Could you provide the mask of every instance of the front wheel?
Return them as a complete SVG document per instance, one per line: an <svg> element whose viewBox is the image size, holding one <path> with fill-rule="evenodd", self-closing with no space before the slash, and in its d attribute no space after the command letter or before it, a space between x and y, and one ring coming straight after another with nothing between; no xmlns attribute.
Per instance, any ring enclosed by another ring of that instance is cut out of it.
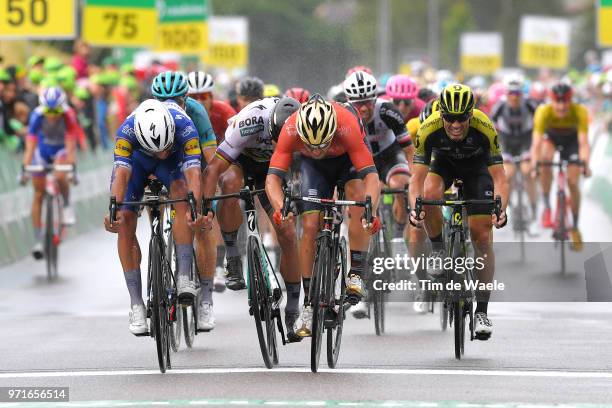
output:
<svg viewBox="0 0 612 408"><path fill-rule="evenodd" d="M278 362L278 356L276 334L272 312L273 299L267 272L264 271L268 264L263 261L260 245L256 236L250 236L247 247L248 259L248 276L249 306L255 321L256 328L261 351L265 366L270 369Z"/></svg>
<svg viewBox="0 0 612 408"><path fill-rule="evenodd" d="M330 258L330 238L326 236L318 238L317 245L316 256L314 266L314 273L311 279L310 300L310 304L312 308L311 353L311 372L317 372L318 370L322 339L322 335L324 328L325 313L327 308L326 297L328 286L331 286L331 273L330 267L332 261ZM329 289L331 295L331 287Z"/></svg>
<svg viewBox="0 0 612 408"><path fill-rule="evenodd" d="M45 219L46 224L45 228L44 251L46 260L47 274L48 281L55 281L58 277L58 262L59 250L58 252L61 236L61 201L59 196L54 196L47 194L46 199L45 212L46 210Z"/></svg>
<svg viewBox="0 0 612 408"><path fill-rule="evenodd" d="M170 367L170 356L169 352L170 344L170 329L168 319L169 304L164 282L164 269L161 251L162 246L158 237L153 237L151 241L150 252L151 283L152 301L152 311L154 331L154 338L155 336L160 371L163 373Z"/></svg>

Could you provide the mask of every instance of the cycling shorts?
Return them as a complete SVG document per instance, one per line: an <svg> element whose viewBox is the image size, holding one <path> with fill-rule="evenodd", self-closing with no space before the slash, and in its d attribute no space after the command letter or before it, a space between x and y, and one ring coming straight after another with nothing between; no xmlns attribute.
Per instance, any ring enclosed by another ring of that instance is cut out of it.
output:
<svg viewBox="0 0 612 408"><path fill-rule="evenodd" d="M333 198L334 190L337 185L343 185L347 182L353 179L361 179L353 166L347 153L337 157L321 159L317 160L306 156L302 156L300 165L301 179L300 194L304 196L320 198ZM297 206L300 213L319 211L322 209L318 203L302 202Z"/></svg>
<svg viewBox="0 0 612 408"><path fill-rule="evenodd" d="M49 165L54 163L57 158L63 158L66 156L67 152L64 145L60 145L54 146L49 145L42 149L41 150L40 146L35 149L31 164L36 165ZM44 177L46 173L42 172L36 172L31 174L32 177Z"/></svg>
<svg viewBox="0 0 612 408"><path fill-rule="evenodd" d="M524 160L528 159L532 141L531 132L526 132L520 135L512 135L506 134L499 132L499 138L502 148L502 156L505 162L512 159L512 157L521 156Z"/></svg>
<svg viewBox="0 0 612 408"><path fill-rule="evenodd" d="M493 199L494 195L494 187L493 180L486 166L471 167L463 166L459 163L453 162L444 158L436 157L431 163L429 171L438 175L444 180L445 190L452 186L455 179L459 179L463 180L463 187L464 199ZM494 208L493 204L478 204L476 205L467 205L467 211L468 215L490 215Z"/></svg>
<svg viewBox="0 0 612 408"><path fill-rule="evenodd" d="M552 135L547 133L545 135L545 139L551 142L560 153L561 160L574 161L572 162L578 161L579 157L578 153L579 149L578 137L577 133L570 135Z"/></svg>
<svg viewBox="0 0 612 408"><path fill-rule="evenodd" d="M130 179L129 179L124 201L141 201L144 194L145 183L150 175L156 176L170 192L170 186L173 181L185 179L182 169L182 163L180 159L180 152L176 152L163 161L147 155L138 150L134 150L132 158L132 163ZM122 205L120 209L138 212L138 206L126 205ZM114 167L111 182L111 186L114 178L116 167Z"/></svg>
<svg viewBox="0 0 612 408"><path fill-rule="evenodd" d="M242 169L245 185L248 184L247 180L251 179L255 189L265 189L265 182L268 172L269 162L259 162L254 160L243 154L241 154L234 164L239 166ZM273 212L273 208L266 194L259 194L257 198L264 209L270 216Z"/></svg>
<svg viewBox="0 0 612 408"><path fill-rule="evenodd" d="M389 147L374 157L374 162L380 178L385 184L389 184L389 179L396 174L401 174L410 175L409 166L406 156L402 148L396 142Z"/></svg>

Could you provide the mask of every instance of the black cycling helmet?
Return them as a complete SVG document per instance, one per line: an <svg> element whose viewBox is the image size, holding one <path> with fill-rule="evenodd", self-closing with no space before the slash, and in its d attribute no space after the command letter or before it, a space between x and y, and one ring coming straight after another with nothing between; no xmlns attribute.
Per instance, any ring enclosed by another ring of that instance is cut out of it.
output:
<svg viewBox="0 0 612 408"><path fill-rule="evenodd" d="M236 91L237 95L246 97L259 99L263 98L264 94L264 84L262 80L257 77L245 77L239 81L236 85Z"/></svg>
<svg viewBox="0 0 612 408"><path fill-rule="evenodd" d="M300 108L301 104L296 99L289 97L284 97L278 100L269 117L269 134L274 141L277 141L283 125L290 116Z"/></svg>
<svg viewBox="0 0 612 408"><path fill-rule="evenodd" d="M561 82L554 85L551 89L550 93L553 100L558 101L569 101L572 99L573 91L571 85Z"/></svg>
<svg viewBox="0 0 612 408"><path fill-rule="evenodd" d="M417 97L425 102L428 102L433 99L437 97L437 96L434 91L426 87L421 87L418 92Z"/></svg>
<svg viewBox="0 0 612 408"><path fill-rule="evenodd" d="M437 98L431 100L426 104L422 110L419 115L419 120L422 124L433 112L439 111L439 102Z"/></svg>

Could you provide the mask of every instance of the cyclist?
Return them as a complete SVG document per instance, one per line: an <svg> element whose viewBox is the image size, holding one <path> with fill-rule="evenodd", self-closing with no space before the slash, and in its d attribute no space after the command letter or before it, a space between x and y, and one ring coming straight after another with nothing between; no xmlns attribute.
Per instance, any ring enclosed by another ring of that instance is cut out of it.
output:
<svg viewBox="0 0 612 408"><path fill-rule="evenodd" d="M221 144L227 128L229 120L237 113L228 103L213 98L214 81L212 75L201 71L193 71L188 74L188 80L189 86L188 95L203 105L209 116L216 137L217 145ZM216 260L214 282L215 291L222 292L226 289L224 274L225 247L217 225L215 225L216 239ZM203 254L214 244L204 243L198 249L198 254ZM196 233L196 243L202 242L199 238L199 233ZM206 239L212 239L211 234L206 234ZM209 155L206 161L209 162L213 155ZM204 257L210 262L210 256Z"/></svg>
<svg viewBox="0 0 612 408"><path fill-rule="evenodd" d="M415 142L416 149L410 191L411 200L421 196L427 199L443 199L444 192L458 178L463 180L465 199L493 199L494 192L502 197L502 212L499 218L491 215L492 205L469 205L467 209L470 233L476 256L484 258L484 268L478 272L479 281L487 283L492 282L494 271L494 258L492 244L492 224L501 229L507 221L505 213L508 196L508 189L500 150L495 129L487 116L479 110L473 108L474 98L470 88L461 84L450 84L443 89L439 98L440 111L432 114L419 128ZM442 217L440 207L426 206L424 210L424 224L433 249L432 257L444 257L445 251L442 235ZM487 315L487 309L490 292L483 291L478 296L475 317L475 332L478 339L485 340L489 338L492 332L492 324ZM413 209L410 215L410 222L418 226L423 226L423 213L417 215ZM432 269L428 272L434 276L439 276L444 271Z"/></svg>
<svg viewBox="0 0 612 408"><path fill-rule="evenodd" d="M520 167L525 181L524 186L530 201L532 218L536 217L537 202L535 181L530 175L529 153L531 146L531 139L533 127L533 118L536 108L534 103L523 97L524 80L520 74L511 74L505 80L506 98L499 101L492 107L491 120L496 126L503 149L504 166L510 189L509 195L513 187L512 183L514 179L516 168L512 161L513 157L521 157Z"/></svg>
<svg viewBox="0 0 612 408"><path fill-rule="evenodd" d="M355 71L344 82L344 91L347 96L348 101L359 114L365 126L367 142L371 148L374 161L381 181L392 188L400 189L409 183L410 172L409 163L412 159L414 149L411 138L406 129L403 116L393 104L385 100L377 98L377 83L375 77L363 71ZM404 198L393 200L393 216L406 241L408 240L408 232ZM367 305L362 302L353 309L353 315L357 318L364 318L367 313Z"/></svg>
<svg viewBox="0 0 612 408"><path fill-rule="evenodd" d="M300 103L304 103L307 102L310 97L310 92L306 89L298 87L294 87L286 90L284 96L290 97L296 100Z"/></svg>
<svg viewBox="0 0 612 408"><path fill-rule="evenodd" d="M406 124L410 119L418 117L426 103L418 98L419 88L417 84L413 79L406 75L394 75L388 79L385 89L387 97L391 98L391 99L404 118Z"/></svg>
<svg viewBox="0 0 612 408"><path fill-rule="evenodd" d="M265 84L264 87L264 97L280 97L281 93L280 89L277 85L273 84Z"/></svg>
<svg viewBox="0 0 612 408"><path fill-rule="evenodd" d="M301 155L300 170L302 175L301 196L332 198L336 184L346 184L347 199L363 200L367 194L372 197L373 214L376 210L380 191L380 183L372 157L364 141L364 132L356 114L339 104L325 101L321 95L315 93L307 103L302 105L297 112L290 116L281 130L276 147L272 156L266 181L266 191L274 211L273 221L278 225L289 221L280 217L284 198L282 183L291 165L294 153ZM319 230L320 207L312 203L304 203L300 206L303 233L299 243L303 287L305 292L304 305L295 333L301 337L311 336L312 310L308 302L311 276L315 253L315 240ZM363 208L350 207L349 212L349 234L351 265L346 293L362 299L364 292L362 277L365 270L369 237L380 228L380 220L375 217L372 223L362 222Z"/></svg>
<svg viewBox="0 0 612 408"><path fill-rule="evenodd" d="M29 121L29 128L23 160L23 165L34 164L74 164L76 157L76 145L79 138L84 137L83 131L79 125L74 111L68 106L65 93L58 87L50 87L42 91L39 99L40 105L33 111ZM32 249L32 255L37 259L43 259L43 240L44 236L41 217L42 203L45 192L45 173L32 174L32 183L34 190L34 194L31 211L36 243ZM66 174L57 172L56 176L63 198L63 222L67 225L72 225L76 222L74 209L71 204L69 180ZM21 180L26 180L24 175Z"/></svg>
<svg viewBox="0 0 612 408"><path fill-rule="evenodd" d="M579 189L580 170L579 161L584 164L583 172L586 176L590 175L589 167L590 149L588 141L588 112L586 106L572 102L573 91L571 86L565 83L558 83L552 87L550 92L551 102L539 106L536 111L534 119L533 140L531 152L532 167L534 168L539 160L552 161L556 150L560 150L560 158L569 162L567 170L567 181L570 194L573 226L570 232L572 241L572 249L577 250L582 250L582 239L578 226L581 195ZM540 179L545 209L542 215L542 225L547 228L555 227L551 218L550 201L549 197L552 181L552 168L543 167Z"/></svg>
<svg viewBox="0 0 612 408"><path fill-rule="evenodd" d="M142 198L146 181L149 175L155 175L168 188L171 198L184 198L188 190L193 191L196 201L200 199L200 180L201 152L195 125L180 106L173 101L162 102L154 99L147 99L124 121L117 131L114 154L114 165L111 183L111 195L116 197L120 201L136 201ZM130 330L135 336L147 333L146 314L142 293L140 266L141 255L136 235L137 215L138 207L125 205L119 209L116 222L111 222L108 215L105 218L105 227L109 232L118 233L118 251L131 301ZM177 249L178 273L179 277L189 274L192 261L192 247L193 235L188 227L197 228L203 224L202 216L192 222L186 203L178 203L173 205L177 214L172 227ZM189 251L178 249L189 247Z"/></svg>
<svg viewBox="0 0 612 408"><path fill-rule="evenodd" d="M239 112L241 110L250 103L263 98L264 96L264 84L260 78L256 77L245 77L238 82L235 89L238 107L237 111Z"/></svg>
<svg viewBox="0 0 612 408"><path fill-rule="evenodd" d="M155 99L169 103L176 103L187 114L194 124L203 158L203 162L209 162L213 155L216 147L216 138L207 113L203 106L194 99L187 96L189 85L187 77L181 72L173 71L166 71L157 75L153 80L151 86L151 92ZM215 255L208 249L216 247L213 237L205 236L200 230L196 230L196 258L198 266L201 292L200 303L198 310L198 327L207 330L212 330L215 325L213 310L212 292L214 288L214 276L215 270L214 265ZM180 298L185 299L186 294L195 298L197 294L197 289L195 284L188 274L178 274L177 287ZM193 255L193 243L184 244L176 242L176 249L177 259L187 258L191 259Z"/></svg>
<svg viewBox="0 0 612 408"><path fill-rule="evenodd" d="M280 99L271 97L262 99L249 104L235 117L227 131L224 141L218 147L214 157L204 172L204 196L209 197L214 195L219 176L231 167L242 183L230 185L226 183L222 185L221 194L236 193L242 188L248 178L252 179L256 188L263 188L275 142L286 119L299 108L300 104L296 100L286 97ZM295 223L273 224L281 249L280 273L285 281L288 297L285 312L285 320L290 341L302 340L292 330L299 313L299 302L301 282L301 276L299 268ZM245 289L245 283L242 270L242 260L235 245L238 230L243 220L240 207L237 199L221 201L218 206L219 218L219 222L223 236L230 241L228 247L228 281L232 290ZM273 211L267 196L261 194L258 201L271 219ZM208 216L209 221L213 216Z"/></svg>

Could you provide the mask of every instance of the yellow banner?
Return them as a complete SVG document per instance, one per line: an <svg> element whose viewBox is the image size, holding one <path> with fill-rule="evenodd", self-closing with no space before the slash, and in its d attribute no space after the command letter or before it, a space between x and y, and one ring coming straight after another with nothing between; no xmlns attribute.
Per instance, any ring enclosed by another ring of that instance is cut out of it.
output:
<svg viewBox="0 0 612 408"><path fill-rule="evenodd" d="M208 24L205 22L178 22L176 23L161 23L158 28L158 35L155 49L158 51L166 51L177 52L183 54L203 54L208 48Z"/></svg>
<svg viewBox="0 0 612 408"><path fill-rule="evenodd" d="M155 44L155 40L158 16L156 9L120 7L96 6L87 5L84 10L83 23L83 38L88 42L95 45L110 46L118 46L151 47Z"/></svg>
<svg viewBox="0 0 612 408"><path fill-rule="evenodd" d="M521 65L528 68L538 68L542 67L556 69L564 69L568 67L569 47L562 45L553 45L541 43L526 43L524 42L520 44L519 59Z"/></svg>
<svg viewBox="0 0 612 408"><path fill-rule="evenodd" d="M245 68L248 63L248 44L243 44L211 43L209 46L209 51L203 59L206 64L211 66L229 68L227 69L240 68Z"/></svg>
<svg viewBox="0 0 612 408"><path fill-rule="evenodd" d="M0 36L15 37L40 38L71 38L75 36L75 0L0 0Z"/></svg>
<svg viewBox="0 0 612 408"><path fill-rule="evenodd" d="M461 70L465 73L475 75L488 75L492 74L501 68L502 64L502 59L500 55L463 55L461 58Z"/></svg>
<svg viewBox="0 0 612 408"><path fill-rule="evenodd" d="M600 6L598 9L598 44L603 47L612 47L612 7L606 7Z"/></svg>

